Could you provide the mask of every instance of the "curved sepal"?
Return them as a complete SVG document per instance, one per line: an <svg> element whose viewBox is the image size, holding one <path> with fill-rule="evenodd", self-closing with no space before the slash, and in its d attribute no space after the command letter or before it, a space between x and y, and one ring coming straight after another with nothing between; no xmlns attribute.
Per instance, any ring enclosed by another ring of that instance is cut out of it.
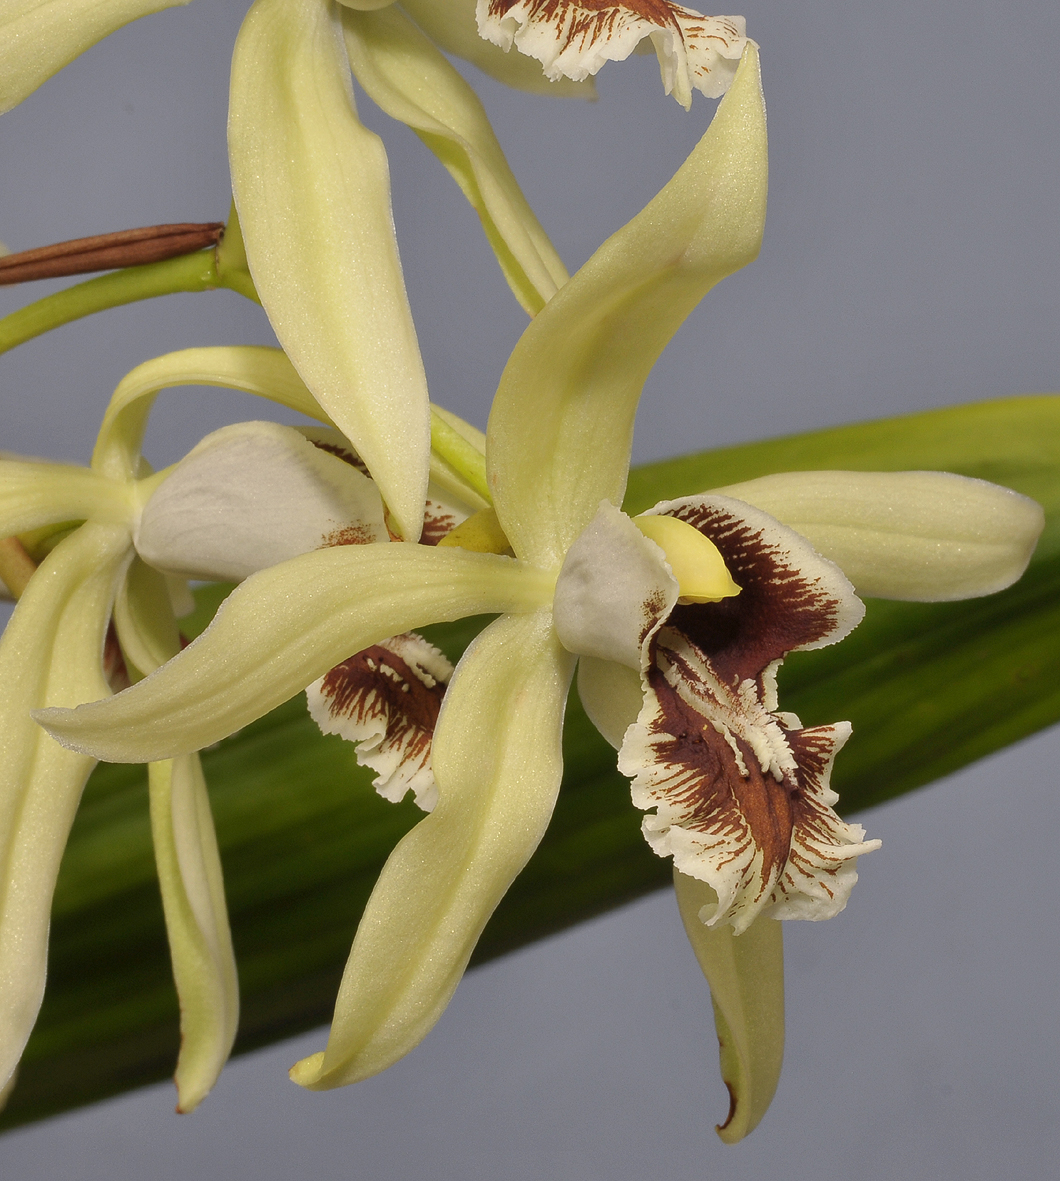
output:
<svg viewBox="0 0 1060 1181"><path fill-rule="evenodd" d="M256 0L241 28L233 58L229 116L229 148L234 194L253 281L278 338L306 385L365 461L405 539L415 541L419 536L427 487L430 441L427 385L399 262L390 203L388 162L381 140L360 123L355 110L341 28L335 8L325 0Z"/></svg>
<svg viewBox="0 0 1060 1181"><path fill-rule="evenodd" d="M151 828L173 971L181 1010L181 1046L174 1078L178 1091L178 1112L192 1112L212 1088L230 1054L237 1030L239 1009L238 982L225 901L222 871L209 801L197 753L149 765Z"/></svg>
<svg viewBox="0 0 1060 1181"><path fill-rule="evenodd" d="M66 746L117 762L148 762L190 752L219 741L291 697L347 657L379 641L424 625L484 613L533 610L551 601L552 580L506 557L410 544L381 544L322 549L253 574L228 597L210 627L191 645L156 672L114 698L75 709L42 711L37 719Z"/></svg>
<svg viewBox="0 0 1060 1181"><path fill-rule="evenodd" d="M765 115L755 48L749 44L733 85L719 107L710 128L674 177L635 219L609 239L533 320L516 346L504 372L489 421L489 477L500 522L517 555L543 566L558 564L571 543L594 516L601 500L621 504L626 482L634 417L643 384L658 355L700 299L721 279L756 258L764 226L767 170Z"/></svg>
<svg viewBox="0 0 1060 1181"><path fill-rule="evenodd" d="M143 363L128 373L117 386L106 411L93 453L92 468L114 480L136 479L140 474L140 451L150 412L157 394L169 388L200 385L228 388L258 395L325 423L331 421L313 397L282 350L263 346L233 346L189 349L166 354Z"/></svg>
<svg viewBox="0 0 1060 1181"><path fill-rule="evenodd" d="M374 12L344 11L343 19L348 55L356 79L376 104L394 118L412 127L450 172L481 219L486 236L517 299L531 315L539 311L569 276L515 180L478 97L444 56L397 6Z"/></svg>
<svg viewBox="0 0 1060 1181"><path fill-rule="evenodd" d="M330 1089L376 1074L410 1051L432 1028L451 998L487 920L542 838L553 810L562 772L561 738L563 709L574 661L556 642L548 611L526 616L501 618L489 627L468 650L448 690L434 741L433 763L440 796L435 810L402 839L386 863L363 915L341 985L327 1049L297 1063L290 1073L293 1080L310 1089Z"/></svg>
<svg viewBox="0 0 1060 1181"><path fill-rule="evenodd" d="M730 1108L727 1119L716 1130L726 1144L740 1141L758 1125L772 1101L779 1080L784 1048L783 924L771 918L759 918L738 936L729 927L707 928L699 912L716 907L717 897L709 885L674 871L675 890L680 913L693 950L710 987L719 1044L721 1073L730 1095Z"/></svg>
<svg viewBox="0 0 1060 1181"><path fill-rule="evenodd" d="M222 870L209 800L197 753L150 764L148 772L152 840L174 978L180 1007L181 1044L174 1079L178 1092L178 1112L191 1112L211 1090L229 1056L237 1030L239 1007L238 984L225 899ZM121 647L134 678L153 671L181 649L165 577L138 559L132 563L115 604L114 617Z"/></svg>
<svg viewBox="0 0 1060 1181"><path fill-rule="evenodd" d="M167 8L187 4L189 0L12 0L8 0L0 14L0 113L10 110L66 65L99 41L135 19Z"/></svg>
<svg viewBox="0 0 1060 1181"><path fill-rule="evenodd" d="M841 567L860 595L922 602L956 600L992 594L1014 583L1026 569L1046 521L1039 503L999 485L944 472L920 471L896 472L821 471L779 473L717 490L766 511L808 539L817 551Z"/></svg>
<svg viewBox="0 0 1060 1181"><path fill-rule="evenodd" d="M50 909L60 861L81 792L95 761L62 748L33 722L29 713L40 706L68 706L103 696L110 691L101 672L101 653L117 582L131 549L125 529L87 524L59 544L33 575L0 641L0 786L0 1084L7 1080L17 1064L35 1020L44 989Z"/></svg>

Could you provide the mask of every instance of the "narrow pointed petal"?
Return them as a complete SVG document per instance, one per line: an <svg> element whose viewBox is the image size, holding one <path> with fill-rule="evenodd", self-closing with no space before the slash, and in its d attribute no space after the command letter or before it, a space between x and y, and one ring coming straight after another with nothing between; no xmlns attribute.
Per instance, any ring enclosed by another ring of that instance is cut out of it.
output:
<svg viewBox="0 0 1060 1181"><path fill-rule="evenodd" d="M281 349L257 346L233 346L181 350L151 359L129 372L118 385L107 408L93 455L92 468L117 481L140 476L140 453L148 418L156 397L163 390L197 385L221 387L255 394L323 422L330 422Z"/></svg>
<svg viewBox="0 0 1060 1181"><path fill-rule="evenodd" d="M129 523L133 516L133 508L124 488L82 467L41 461L19 461L2 459L0 463L0 536L5 537L59 522L83 520L90 516L99 523L122 525Z"/></svg>
<svg viewBox="0 0 1060 1181"><path fill-rule="evenodd" d="M839 565L861 595L905 600L936 601L956 600L991 594L1013 584L1025 571L1046 520L1041 506L1029 498L989 482L941 472L863 472L825 471L780 473L718 490L766 511L807 538L819 552Z"/></svg>
<svg viewBox="0 0 1060 1181"><path fill-rule="evenodd" d="M439 789L438 807L400 842L384 868L363 915L341 985L327 1049L295 1064L291 1078L310 1089L329 1089L377 1074L413 1048L432 1028L452 996L487 920L538 844L551 816L562 773L561 738L563 709L574 661L556 642L548 611L495 621L469 648L448 690L434 744L434 767Z"/></svg>
<svg viewBox="0 0 1060 1181"><path fill-rule="evenodd" d="M594 516L601 500L621 504L627 475L634 417L643 384L658 355L700 299L721 279L756 258L764 225L767 173L765 116L755 48L748 46L735 81L703 139L671 180L637 217L609 239L530 324L514 350L503 375L489 422L489 477L499 519L517 555L542 566L558 564L566 550Z"/></svg>
<svg viewBox="0 0 1060 1181"><path fill-rule="evenodd" d="M92 759L61 748L31 720L30 711L41 706L74 704L106 695L109 691L101 670L103 642L118 577L129 553L128 535L124 529L88 524L59 544L40 566L20 600L0 642L0 715L5 719L0 735L0 1084L7 1080L16 1066L37 1015L44 987L50 910L59 863L84 784L94 764Z"/></svg>
<svg viewBox="0 0 1060 1181"><path fill-rule="evenodd" d="M674 879L678 905L692 948L710 987L719 1042L721 1073L730 1095L728 1119L716 1129L724 1143L736 1143L750 1133L760 1122L770 1104L779 1081L784 1045L783 935L781 922L761 917L737 937L729 927L708 928L699 915L716 907L717 896L707 884L675 871Z"/></svg>
<svg viewBox="0 0 1060 1181"><path fill-rule="evenodd" d="M532 611L552 601L552 579L507 557L410 544L344 546L317 551L254 574L228 597L211 626L179 655L143 681L110 700L70 710L43 710L38 720L66 746L116 762L148 762L191 752L220 740L290 698L347 657L389 637L435 622L484 613Z"/></svg>
<svg viewBox="0 0 1060 1181"><path fill-rule="evenodd" d="M521 52L540 61L548 79L570 78L577 81L596 74L606 61L624 61L649 37L658 56L665 92L673 95L686 109L690 108L693 87L712 99L722 96L731 84L747 41L743 17L706 16L666 0L592 0L478 0L476 12L481 36L508 51L513 45Z"/></svg>
<svg viewBox="0 0 1060 1181"><path fill-rule="evenodd" d="M181 1043L174 1079L178 1090L178 1112L192 1111L211 1089L230 1054L238 1023L239 1001L235 959L231 941L218 846L209 801L197 753L149 765L149 796L153 845L175 984L180 1005ZM181 649L165 577L136 558L131 565L115 604L114 618L122 649L141 674L152 672Z"/></svg>
<svg viewBox="0 0 1060 1181"><path fill-rule="evenodd" d="M229 122L229 147L234 193L253 280L279 341L315 397L365 461L406 541L418 539L426 493L430 448L427 386L400 267L390 204L389 175L384 145L356 117L341 29L334 7L325 0L256 0L240 31L233 58Z"/></svg>
<svg viewBox="0 0 1060 1181"><path fill-rule="evenodd" d="M0 11L0 113L6 112L22 101L51 76L99 41L135 19L167 8L186 4L189 0L7 0Z"/></svg>
<svg viewBox="0 0 1060 1181"><path fill-rule="evenodd" d="M134 538L139 555L158 569L199 580L241 581L257 570L325 546L389 542L382 503L374 483L349 463L315 445L296 429L268 422L235 424L210 434L171 470L146 503Z"/></svg>
<svg viewBox="0 0 1060 1181"><path fill-rule="evenodd" d="M513 88L533 93L561 97L595 98L595 87L591 81L576 82L566 79L551 81L545 77L538 63L518 53L508 53L486 40L479 34L476 16L476 0L403 0L402 6L430 38L448 53L471 62L488 75Z"/></svg>
<svg viewBox="0 0 1060 1181"><path fill-rule="evenodd" d="M399 8L392 6L377 12L344 11L343 20L347 48L354 75L373 101L394 118L412 127L450 172L481 218L487 238L515 295L530 314L537 313L569 276L517 184L478 97L434 45Z"/></svg>
<svg viewBox="0 0 1060 1181"><path fill-rule="evenodd" d="M238 985L224 894L222 871L209 801L197 754L149 765L151 827L174 976L181 1009L181 1045L175 1077L178 1093L178 1112L192 1112L214 1085L231 1051L237 1029L239 1008Z"/></svg>

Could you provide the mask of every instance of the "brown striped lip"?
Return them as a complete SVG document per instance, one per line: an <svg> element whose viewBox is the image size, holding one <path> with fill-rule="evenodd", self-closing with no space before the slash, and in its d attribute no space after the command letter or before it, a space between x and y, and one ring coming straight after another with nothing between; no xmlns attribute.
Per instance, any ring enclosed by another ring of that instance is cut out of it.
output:
<svg viewBox="0 0 1060 1181"><path fill-rule="evenodd" d="M29 281L143 265L185 255L219 244L224 230L224 223L176 223L127 230L72 240L0 257L0 285L10 285Z"/></svg>
<svg viewBox="0 0 1060 1181"><path fill-rule="evenodd" d="M378 772L373 786L385 798L397 803L412 789L417 805L429 812L438 798L430 760L433 735L445 689L454 669L444 655L416 633L405 633L377 643L341 662L306 690L309 712L325 734L336 734L357 744L357 762Z"/></svg>
<svg viewBox="0 0 1060 1181"><path fill-rule="evenodd" d="M843 908L856 877L855 858L880 844L865 841L862 826L845 823L835 812L830 776L835 756L851 732L847 722L804 729L796 716L778 710L776 672L787 653L836 641L860 619L861 608L842 572L814 552L806 541L765 514L727 498L704 496L671 503L657 510L691 523L716 544L743 593L717 603L677 605L644 644L643 663L644 704L620 751L619 768L633 779L634 804L648 811L642 827L647 840L659 855L672 855L679 871L712 885L720 899L709 923L730 922L739 933L761 912L780 918L827 918Z"/></svg>
<svg viewBox="0 0 1060 1181"><path fill-rule="evenodd" d="M666 0L477 0L478 31L486 39L507 50L513 46L541 62L547 77L555 81L564 76L578 81L597 73L606 60L624 60L649 36L660 61L665 89L687 107L694 87L709 97L720 97L730 85L747 41L743 17L709 16Z"/></svg>

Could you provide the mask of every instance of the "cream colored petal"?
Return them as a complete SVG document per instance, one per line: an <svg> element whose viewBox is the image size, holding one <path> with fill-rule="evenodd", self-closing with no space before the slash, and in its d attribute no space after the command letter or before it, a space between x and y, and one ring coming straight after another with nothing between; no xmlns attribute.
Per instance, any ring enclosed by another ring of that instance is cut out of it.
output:
<svg viewBox="0 0 1060 1181"><path fill-rule="evenodd" d="M330 422L281 349L256 346L237 346L188 349L163 355L143 363L128 373L118 385L107 408L93 454L93 468L115 480L135 479L140 473L140 452L148 418L155 399L162 390L187 386L214 386L252 393L324 422Z"/></svg>
<svg viewBox="0 0 1060 1181"><path fill-rule="evenodd" d="M785 1043L782 924L769 918L758 918L739 937L728 927L710 928L702 921L701 912L712 913L718 898L709 885L675 871L674 878L677 901L688 938L710 987L720 1051L721 1073L731 1096L728 1117L717 1129L724 1143L738 1143L758 1125L769 1106L779 1081Z"/></svg>
<svg viewBox="0 0 1060 1181"><path fill-rule="evenodd" d="M547 610L532 615L504 618L491 625L468 649L449 688L434 743L434 767L439 790L438 807L399 843L383 870L361 920L341 985L327 1050L300 1061L291 1071L293 1080L313 1090L341 1086L380 1072L417 1045L437 1021L452 995L489 917L538 844L551 816L562 773L562 715L574 660L557 644Z"/></svg>
<svg viewBox="0 0 1060 1181"><path fill-rule="evenodd" d="M826 471L780 473L717 490L761 508L806 537L820 553L839 565L861 595L896 599L928 601L956 600L994 593L1014 583L1026 569L1044 524L1044 512L1035 501L996 484L943 472L864 472Z"/></svg>
<svg viewBox="0 0 1060 1181"><path fill-rule="evenodd" d="M605 501L587 528L578 537L568 551L557 581L554 604L554 622L559 639L570 652L620 664L640 672L644 641L670 612L678 600L678 585L660 547L646 537L626 514Z"/></svg>
<svg viewBox="0 0 1060 1181"><path fill-rule="evenodd" d="M480 35L507 51L514 46L521 52L540 61L550 81L565 77L578 81L596 74L605 62L625 60L649 37L658 57L665 91L689 109L693 86L708 97L719 98L731 84L747 41L743 17L709 17L666 0L647 4L634 0L582 3L577 0L478 0L476 12Z"/></svg>
<svg viewBox="0 0 1060 1181"><path fill-rule="evenodd" d="M103 642L116 585L131 550L125 529L87 524L60 543L39 567L18 604L0 642L0 860L0 1085L13 1072L35 1021L44 987L50 910L59 863L84 784L94 764L92 759L60 747L31 720L30 711L41 706L71 706L109 693L101 668Z"/></svg>
<svg viewBox="0 0 1060 1181"><path fill-rule="evenodd" d="M384 145L357 120L337 9L326 0L256 0L240 31L233 58L229 116L229 148L234 193L253 280L277 337L309 389L366 462L404 538L418 539L428 476L430 442L427 386L399 261L390 203L389 174Z"/></svg>
<svg viewBox="0 0 1060 1181"><path fill-rule="evenodd" d="M174 1078L178 1091L178 1112L192 1112L211 1089L230 1054L237 1030L239 1010L238 983L226 908L221 865L211 810L197 753L149 765L152 834L175 982L181 1009L181 1047Z"/></svg>
<svg viewBox="0 0 1060 1181"><path fill-rule="evenodd" d="M46 525L91 518L101 524L127 525L131 523L135 511L132 502L124 486L102 478L90 470L79 466L47 462L0 460L0 538L21 533Z"/></svg>
<svg viewBox="0 0 1060 1181"><path fill-rule="evenodd" d="M509 54L481 37L478 31L476 16L476 0L403 0L401 7L409 13L426 34L446 52L468 60L490 76L511 87L533 93L562 97L595 98L595 89L591 81L575 82L565 79L554 82L548 80L537 63L519 54Z"/></svg>
<svg viewBox="0 0 1060 1181"><path fill-rule="evenodd" d="M166 577L137 557L131 562L117 594L113 609L113 618L121 650L132 681L138 680L156 669L180 650L180 634L173 611Z"/></svg>
<svg viewBox="0 0 1060 1181"><path fill-rule="evenodd" d="M174 978L181 1011L181 1045L174 1078L178 1091L178 1112L192 1111L213 1086L230 1053L238 1023L239 1000L235 960L230 935L220 859L206 787L197 755L183 755L176 759L153 763L149 766L149 799L153 842ZM181 649L166 579L138 559L132 563L115 604L114 618L123 653L140 674L152 672Z"/></svg>
<svg viewBox="0 0 1060 1181"><path fill-rule="evenodd" d="M51 76L99 41L135 19L171 7L185 5L189 0L3 0L0 4L0 113L7 111L22 101Z"/></svg>
<svg viewBox="0 0 1060 1181"><path fill-rule="evenodd" d="M349 463L315 445L296 429L268 422L238 423L210 434L173 468L145 504L134 540L140 556L157 569L195 579L240 581L260 569L325 546L389 542L382 503L374 483Z"/></svg>
<svg viewBox="0 0 1060 1181"><path fill-rule="evenodd" d="M254 574L228 597L210 627L182 653L146 679L113 699L72 711L46 711L39 720L65 745L118 762L145 762L191 752L216 742L282 703L346 657L388 637L431 623L485 613L533 610L552 601L553 580L506 557L408 544L344 546L317 551Z"/></svg>
<svg viewBox="0 0 1060 1181"><path fill-rule="evenodd" d="M356 79L378 106L415 130L453 176L476 211L512 291L529 314L535 314L569 276L517 184L478 97L435 46L397 6L373 13L345 11L343 22L350 61Z"/></svg>
<svg viewBox="0 0 1060 1181"><path fill-rule="evenodd" d="M489 479L498 516L516 554L541 566L558 565L569 546L593 518L601 501L622 502L628 468L634 416L645 377L664 346L709 288L756 257L764 225L767 163L764 109L755 50L749 44L734 85L720 105L709 130L675 176L635 219L610 238L530 324L515 348L503 375L489 422Z"/></svg>
<svg viewBox="0 0 1060 1181"><path fill-rule="evenodd" d="M578 663L577 687L581 702L589 719L609 743L617 750L621 748L627 729L636 721L643 703L643 691L639 675L627 666L591 657L581 657Z"/></svg>

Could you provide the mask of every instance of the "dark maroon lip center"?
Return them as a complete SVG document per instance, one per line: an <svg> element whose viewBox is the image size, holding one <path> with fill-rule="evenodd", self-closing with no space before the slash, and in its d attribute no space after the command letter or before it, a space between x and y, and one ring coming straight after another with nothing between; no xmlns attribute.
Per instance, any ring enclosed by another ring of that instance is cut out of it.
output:
<svg viewBox="0 0 1060 1181"><path fill-rule="evenodd" d="M730 684L757 679L764 669L793 650L823 640L836 628L841 605L806 578L790 555L765 539L758 528L718 505L692 503L678 507L669 514L692 525L716 545L741 593L717 603L675 605L667 623L684 635L706 655L719 678Z"/></svg>

